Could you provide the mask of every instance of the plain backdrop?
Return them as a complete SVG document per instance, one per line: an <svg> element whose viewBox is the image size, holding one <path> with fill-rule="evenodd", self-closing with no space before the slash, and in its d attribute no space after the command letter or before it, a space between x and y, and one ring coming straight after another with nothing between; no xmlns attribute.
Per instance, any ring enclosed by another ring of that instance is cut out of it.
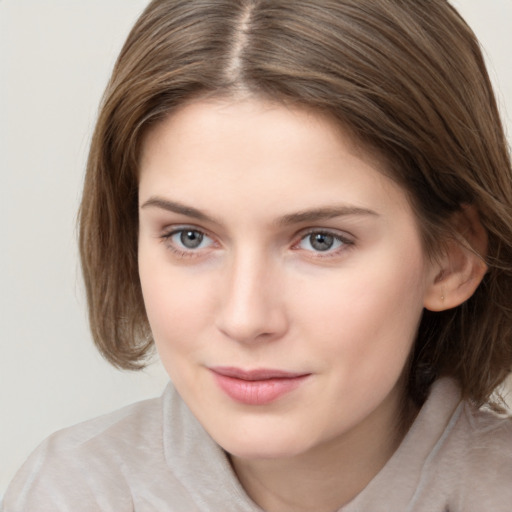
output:
<svg viewBox="0 0 512 512"><path fill-rule="evenodd" d="M88 331L76 246L76 216L88 146L100 98L117 54L131 26L146 4L145 0L0 0L0 286L2 291L0 306L0 497L17 468L41 440L53 431L144 398L160 394L167 380L158 362L141 373L121 372L110 367L94 350ZM474 29L483 45L508 131L512 134L512 66L509 59L512 42L512 0L458 0L453 2Z"/></svg>

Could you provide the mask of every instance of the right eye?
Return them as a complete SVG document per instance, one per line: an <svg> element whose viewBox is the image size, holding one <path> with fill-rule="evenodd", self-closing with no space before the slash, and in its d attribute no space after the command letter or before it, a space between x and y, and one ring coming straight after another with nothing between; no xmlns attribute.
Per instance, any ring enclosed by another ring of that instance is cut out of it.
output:
<svg viewBox="0 0 512 512"><path fill-rule="evenodd" d="M205 249L213 245L214 241L203 232L193 228L182 228L173 230L162 237L171 250L177 253L182 254L192 253L202 249Z"/></svg>

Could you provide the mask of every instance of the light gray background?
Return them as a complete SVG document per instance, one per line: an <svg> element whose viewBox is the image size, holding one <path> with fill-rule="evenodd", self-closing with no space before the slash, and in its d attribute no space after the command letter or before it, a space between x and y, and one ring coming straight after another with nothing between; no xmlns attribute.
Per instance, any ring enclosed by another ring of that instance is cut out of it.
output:
<svg viewBox="0 0 512 512"><path fill-rule="evenodd" d="M146 397L160 394L167 379L158 363L141 373L122 373L108 366L94 350L87 329L85 307L75 244L75 221L88 145L100 98L116 56L130 27L147 2L143 0L0 0L0 285L1 289L0 316L1 349L0 358L0 497L17 468L38 443L53 431ZM512 134L512 66L509 61L512 42L512 0L456 0L455 4L476 32L484 47L508 130Z"/></svg>

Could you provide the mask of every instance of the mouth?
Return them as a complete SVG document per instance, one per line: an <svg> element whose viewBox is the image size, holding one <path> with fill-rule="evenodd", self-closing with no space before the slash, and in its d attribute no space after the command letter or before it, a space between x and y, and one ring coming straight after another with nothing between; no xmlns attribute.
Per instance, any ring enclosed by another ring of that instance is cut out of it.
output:
<svg viewBox="0 0 512 512"><path fill-rule="evenodd" d="M296 389L308 379L310 373L289 372L275 369L264 369L244 370L233 367L214 367L210 369L217 384L224 393L234 401L247 405L265 405L275 401Z"/></svg>

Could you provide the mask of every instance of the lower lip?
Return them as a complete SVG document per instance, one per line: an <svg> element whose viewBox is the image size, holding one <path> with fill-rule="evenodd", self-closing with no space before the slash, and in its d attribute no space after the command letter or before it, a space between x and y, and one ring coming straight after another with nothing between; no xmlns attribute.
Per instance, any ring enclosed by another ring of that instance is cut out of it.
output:
<svg viewBox="0 0 512 512"><path fill-rule="evenodd" d="M214 372L213 374L218 385L229 397L237 402L248 405L264 405L273 402L294 390L302 384L307 379L309 375L286 378L273 378L261 380L245 380L233 377L222 375Z"/></svg>

